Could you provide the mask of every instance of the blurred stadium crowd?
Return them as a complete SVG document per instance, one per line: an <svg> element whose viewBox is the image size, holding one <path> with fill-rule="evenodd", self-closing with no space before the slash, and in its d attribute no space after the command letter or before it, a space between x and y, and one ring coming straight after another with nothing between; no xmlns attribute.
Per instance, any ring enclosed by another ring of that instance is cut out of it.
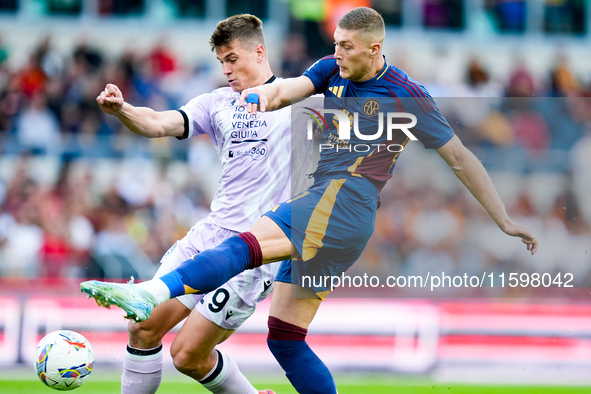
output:
<svg viewBox="0 0 591 394"><path fill-rule="evenodd" d="M184 65L164 41L158 41L146 52L127 51L113 58L86 41L81 41L67 56L55 50L50 35L39 42L24 64L12 68L9 47L0 47L0 277L151 277L162 254L207 212L220 170L218 155L204 138L187 141L142 139L121 126L115 118L104 115L94 100L107 82L120 86L127 101L159 110L178 108L194 96L217 88L216 70L205 64ZM484 271L574 272L577 284L591 283L591 145L591 87L589 79L572 71L566 54L557 57L542 79L518 61L502 78L492 78L486 64L476 57L466 57L460 69L465 78L450 81L444 77L449 66L443 50L431 73L421 72L422 80L455 130L488 168L512 216L533 228L540 240L540 254L533 260L517 240L503 236L434 153L410 144L399 162L389 185L384 189L374 237L353 272L384 273L415 273L428 270L475 274ZM294 31L284 42L278 76L297 76L314 60L305 36ZM394 57L390 61L413 74L413 65L406 56Z"/></svg>

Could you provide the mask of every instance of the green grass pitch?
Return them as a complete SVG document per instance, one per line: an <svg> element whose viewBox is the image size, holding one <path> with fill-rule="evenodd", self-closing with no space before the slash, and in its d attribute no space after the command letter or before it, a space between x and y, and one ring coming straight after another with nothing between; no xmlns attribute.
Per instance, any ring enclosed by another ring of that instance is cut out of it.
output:
<svg viewBox="0 0 591 394"><path fill-rule="evenodd" d="M383 394L430 393L495 394L500 393L539 394L561 393L568 394L591 392L591 387L545 386L525 386L456 384L435 382L418 379L390 378L379 375L370 375L342 376L336 375L339 394ZM31 372L31 379L22 375L11 378L0 376L0 394L49 394L58 392L44 386ZM112 374L108 375L97 374L82 386L74 391L77 394L100 394L119 393L120 384L117 376ZM166 374L158 394L166 394L207 393L209 392L187 378ZM278 394L297 394L285 379L276 378L253 377L252 382L259 389L270 388Z"/></svg>

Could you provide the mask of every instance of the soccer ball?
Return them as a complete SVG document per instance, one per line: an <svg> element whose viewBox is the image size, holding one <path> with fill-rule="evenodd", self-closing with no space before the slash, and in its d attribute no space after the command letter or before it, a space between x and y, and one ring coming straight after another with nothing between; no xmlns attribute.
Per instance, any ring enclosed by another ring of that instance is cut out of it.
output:
<svg viewBox="0 0 591 394"><path fill-rule="evenodd" d="M36 360L35 365L37 374L44 384L56 390L71 390L80 386L86 381L93 369L94 355L91 345L84 336L76 332L67 330L59 330L51 333L45 336L39 343L36 348Z"/></svg>

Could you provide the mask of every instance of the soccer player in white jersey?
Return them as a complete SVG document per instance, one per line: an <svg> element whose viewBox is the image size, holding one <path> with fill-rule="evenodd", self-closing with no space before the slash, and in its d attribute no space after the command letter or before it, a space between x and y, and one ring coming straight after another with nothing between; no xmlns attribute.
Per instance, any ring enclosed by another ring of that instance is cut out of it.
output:
<svg viewBox="0 0 591 394"><path fill-rule="evenodd" d="M250 116L238 103L241 91L247 88L273 82L275 78L268 63L261 21L255 16L244 14L230 17L218 24L210 39L210 44L221 64L229 86L194 98L178 110L157 112L149 108L134 106L126 102L117 86L108 84L96 99L103 112L114 115L130 130L147 138L173 136L182 139L201 134L209 135L217 149L223 172L208 217L194 225L185 237L174 244L162 259L157 277L169 272L194 255L217 245L228 237L248 230L263 213L291 196L290 159L290 109ZM171 352L175 367L181 372L193 378L213 393L271 393L270 389L258 392L248 381L231 358L214 347L229 337L253 312L257 302L263 299L271 292L274 278L279 265L274 264L247 271L232 279L216 290L204 295L189 295L170 300L158 306L147 321L139 323L129 322L129 342L123 365L121 392L126 394L155 393L160 384L162 375L162 349L161 340L165 334L182 320L188 317L173 342Z"/></svg>

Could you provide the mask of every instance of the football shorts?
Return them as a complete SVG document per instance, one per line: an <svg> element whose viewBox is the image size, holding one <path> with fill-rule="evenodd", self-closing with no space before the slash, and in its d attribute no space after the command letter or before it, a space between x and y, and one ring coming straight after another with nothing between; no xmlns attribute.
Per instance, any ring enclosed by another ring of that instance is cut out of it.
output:
<svg viewBox="0 0 591 394"><path fill-rule="evenodd" d="M301 258L292 257L291 261L283 261L275 280L307 287L314 291L320 298L324 298L330 289L330 285L323 285L327 278L342 275L359 257L373 232L378 202L378 190L373 184L364 178L347 175L325 175L318 178L308 190L281 204L265 214L280 226L300 254ZM307 280L314 277L317 280Z"/></svg>
<svg viewBox="0 0 591 394"><path fill-rule="evenodd" d="M191 310L195 308L206 318L215 324L227 330L235 330L254 312L257 303L265 299L272 292L275 275L280 264L267 264L252 270L247 270L236 276L217 289L205 294L188 294L176 298ZM161 266L155 275L155 279L175 269L182 263L201 251L212 248L231 236L239 233L216 226L205 219L196 224L185 237L175 243L166 253L161 260Z"/></svg>

